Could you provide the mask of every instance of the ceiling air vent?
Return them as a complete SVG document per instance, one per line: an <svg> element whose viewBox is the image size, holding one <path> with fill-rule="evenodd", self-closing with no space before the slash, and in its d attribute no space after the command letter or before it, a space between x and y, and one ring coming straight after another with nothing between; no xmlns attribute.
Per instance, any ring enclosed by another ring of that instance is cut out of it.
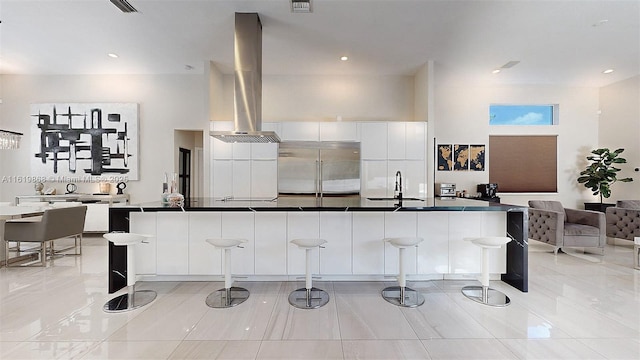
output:
<svg viewBox="0 0 640 360"><path fill-rule="evenodd" d="M311 4L311 0L291 0L291 9L292 13L311 13L312 11Z"/></svg>
<svg viewBox="0 0 640 360"><path fill-rule="evenodd" d="M127 0L110 0L115 6L123 12L125 13L129 13L138 12Z"/></svg>

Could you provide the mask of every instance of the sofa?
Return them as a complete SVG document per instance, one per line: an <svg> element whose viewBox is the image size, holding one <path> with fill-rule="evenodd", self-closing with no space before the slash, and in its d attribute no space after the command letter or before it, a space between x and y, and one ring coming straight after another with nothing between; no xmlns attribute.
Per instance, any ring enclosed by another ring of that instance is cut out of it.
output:
<svg viewBox="0 0 640 360"><path fill-rule="evenodd" d="M598 248L603 255L606 242L606 235L605 214L600 212L566 208L558 201L532 200L528 202L529 206L528 212L529 216L529 238L546 243L555 247L554 253L557 254L559 250L565 247Z"/></svg>
<svg viewBox="0 0 640 360"><path fill-rule="evenodd" d="M618 200L615 207L610 207L606 209L606 233L607 237L615 238L633 241L635 237L640 237L640 200Z"/></svg>

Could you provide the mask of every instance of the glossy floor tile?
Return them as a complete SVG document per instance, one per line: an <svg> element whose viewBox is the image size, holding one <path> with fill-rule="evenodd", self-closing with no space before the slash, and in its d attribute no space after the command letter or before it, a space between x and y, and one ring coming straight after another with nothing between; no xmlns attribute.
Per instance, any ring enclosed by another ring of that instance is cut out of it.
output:
<svg viewBox="0 0 640 360"><path fill-rule="evenodd" d="M109 314L102 310L104 303L118 294L107 294L107 243L99 236L87 236L83 244L83 256L62 257L46 268L0 268L0 359L412 359L640 359L640 271L632 269L632 244L607 245L605 255L591 254L577 249L554 255L552 249L543 244L531 242L529 254L529 293L523 293L499 281L492 281L491 286L507 294L513 303L505 308L486 307L466 299L460 291L463 286L476 283L470 280L442 280L410 282L410 286L424 294L425 304L417 308L400 308L383 301L379 291L394 282L345 282L315 281L314 285L327 291L331 299L325 307L312 310L297 309L288 304L290 291L302 286L302 282L238 282L252 293L245 303L231 309L212 309L205 304L206 295L223 286L221 282L138 282L137 288L155 290L159 296L148 306L127 313Z"/></svg>

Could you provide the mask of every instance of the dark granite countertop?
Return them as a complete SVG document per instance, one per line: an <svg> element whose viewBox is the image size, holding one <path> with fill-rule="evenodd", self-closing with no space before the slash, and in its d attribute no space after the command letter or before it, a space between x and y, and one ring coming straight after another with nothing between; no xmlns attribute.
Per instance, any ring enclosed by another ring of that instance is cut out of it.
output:
<svg viewBox="0 0 640 360"><path fill-rule="evenodd" d="M526 207L462 198L430 198L415 200L374 200L357 196L329 196L322 198L318 198L302 196L281 196L275 199L237 199L199 198L187 199L182 207L165 204L159 201L139 204L125 205L114 204L113 208L136 208L146 211L499 211L522 210Z"/></svg>

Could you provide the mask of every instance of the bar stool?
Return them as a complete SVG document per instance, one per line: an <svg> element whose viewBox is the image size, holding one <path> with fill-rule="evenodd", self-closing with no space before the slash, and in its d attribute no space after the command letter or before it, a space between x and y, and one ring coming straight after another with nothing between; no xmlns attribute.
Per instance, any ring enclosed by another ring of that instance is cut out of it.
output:
<svg viewBox="0 0 640 360"><path fill-rule="evenodd" d="M291 292L288 298L291 305L297 308L306 309L313 309L321 307L327 304L329 300L329 294L325 291L312 286L311 259L311 252L313 248L320 247L328 241L321 239L295 239L290 241L292 244L296 245L301 249L305 249L306 260L305 283L305 288L300 288Z"/></svg>
<svg viewBox="0 0 640 360"><path fill-rule="evenodd" d="M205 302L209 307L216 308L227 308L236 306L247 300L249 296L249 292L247 289L239 287L232 287L231 268L231 249L235 247L240 247L240 245L248 241L244 239L231 239L215 238L206 240L208 243L219 249L224 250L225 258L225 274L224 272L225 283L224 288L216 290L207 296Z"/></svg>
<svg viewBox="0 0 640 360"><path fill-rule="evenodd" d="M399 286L394 286L388 287L382 290L382 297L388 302L398 306L407 307L416 307L421 305L426 301L420 293L413 289L406 287L406 273L404 267L404 253L406 248L415 247L424 240L419 237L400 237L398 238L385 238L384 241L399 249L399 272L397 280L398 280Z"/></svg>
<svg viewBox="0 0 640 360"><path fill-rule="evenodd" d="M127 272L126 276L127 284L127 293L118 296L108 301L103 307L104 312L123 312L133 310L148 304L152 302L158 294L152 290L135 290L136 277L135 254L136 245L140 244L147 238L152 236L132 233L104 233L103 237L117 246L127 246Z"/></svg>
<svg viewBox="0 0 640 360"><path fill-rule="evenodd" d="M497 290L489 288L489 249L498 248L512 240L508 237L479 237L477 238L465 238L464 241L470 241L474 244L482 248L482 270L480 279L481 285L466 286L462 288L462 293L468 298L476 302L491 306L502 307L510 304L510 300L508 296Z"/></svg>

